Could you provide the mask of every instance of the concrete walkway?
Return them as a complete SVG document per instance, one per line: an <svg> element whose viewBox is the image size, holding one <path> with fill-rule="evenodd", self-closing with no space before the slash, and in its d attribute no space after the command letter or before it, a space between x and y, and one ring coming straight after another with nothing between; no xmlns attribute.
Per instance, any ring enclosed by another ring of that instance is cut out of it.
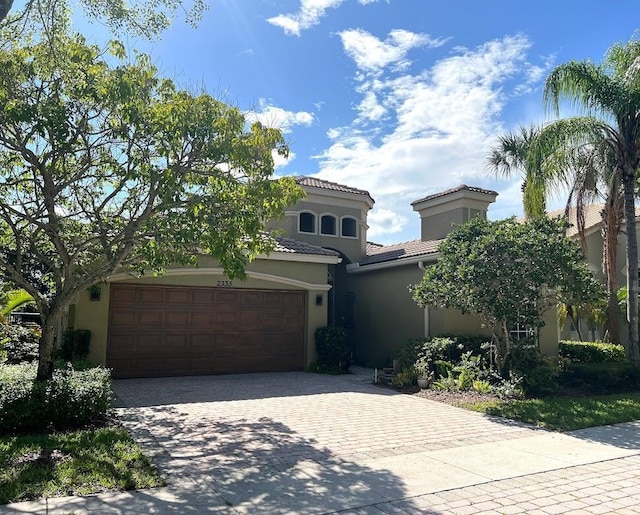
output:
<svg viewBox="0 0 640 515"><path fill-rule="evenodd" d="M371 371L355 368L356 374L336 377L302 373L240 375L115 381L114 389L124 407L118 409L130 430L167 478L167 488L82 497L58 498L1 506L0 513L230 513L427 513L485 514L624 513L640 513L640 422L593 428L565 434L554 433L372 386Z"/></svg>

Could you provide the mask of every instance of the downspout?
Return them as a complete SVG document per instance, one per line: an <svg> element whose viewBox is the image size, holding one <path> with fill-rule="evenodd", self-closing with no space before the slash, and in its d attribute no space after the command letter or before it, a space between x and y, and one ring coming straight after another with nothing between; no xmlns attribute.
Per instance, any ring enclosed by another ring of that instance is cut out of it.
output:
<svg viewBox="0 0 640 515"><path fill-rule="evenodd" d="M430 310L428 306L424 306L424 337L429 339L430 335ZM425 269L424 261L418 261L417 265L424 275Z"/></svg>

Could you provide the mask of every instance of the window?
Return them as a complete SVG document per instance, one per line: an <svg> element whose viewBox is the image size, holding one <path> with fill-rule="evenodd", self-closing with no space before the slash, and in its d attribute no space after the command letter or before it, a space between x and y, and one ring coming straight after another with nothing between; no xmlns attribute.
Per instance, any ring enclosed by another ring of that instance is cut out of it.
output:
<svg viewBox="0 0 640 515"><path fill-rule="evenodd" d="M336 220L335 216L331 215L323 215L321 218L321 228L320 233L326 235L336 235Z"/></svg>
<svg viewBox="0 0 640 515"><path fill-rule="evenodd" d="M357 223L355 219L350 217L346 217L341 220L341 235L344 237L351 237L355 238L357 235Z"/></svg>
<svg viewBox="0 0 640 515"><path fill-rule="evenodd" d="M306 233L316 233L316 218L314 214L309 212L304 212L299 214L299 232Z"/></svg>

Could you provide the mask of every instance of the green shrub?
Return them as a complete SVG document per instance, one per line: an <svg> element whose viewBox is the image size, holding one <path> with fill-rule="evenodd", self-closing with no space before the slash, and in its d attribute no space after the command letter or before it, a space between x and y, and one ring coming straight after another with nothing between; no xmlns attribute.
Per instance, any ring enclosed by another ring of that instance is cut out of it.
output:
<svg viewBox="0 0 640 515"><path fill-rule="evenodd" d="M474 380L472 384L472 387L473 391L484 394L487 394L492 392L492 387L488 380Z"/></svg>
<svg viewBox="0 0 640 515"><path fill-rule="evenodd" d="M104 368L96 367L81 371L75 370L70 366L55 370L50 381L41 382L35 381L37 368L35 364L0 365L0 433L35 431L40 432L82 427L105 417L110 407L110 371Z"/></svg>
<svg viewBox="0 0 640 515"><path fill-rule="evenodd" d="M568 388L578 389L593 394L609 394L640 391L640 368L627 362L608 362L606 363L568 363L559 378L561 384Z"/></svg>
<svg viewBox="0 0 640 515"><path fill-rule="evenodd" d="M447 378L449 372L453 371L454 365L448 361L440 360L436 360L434 363L434 369L436 378L443 377Z"/></svg>
<svg viewBox="0 0 640 515"><path fill-rule="evenodd" d="M395 387L408 387L417 385L418 375L416 371L411 367L404 370L395 375L390 383Z"/></svg>
<svg viewBox="0 0 640 515"><path fill-rule="evenodd" d="M598 363L621 362L627 362L626 354L623 346L615 344L599 342L590 342L568 341L559 341L559 353L562 358L567 358L573 362L578 363Z"/></svg>
<svg viewBox="0 0 640 515"><path fill-rule="evenodd" d="M413 366L416 361L421 357L420 352L424 344L430 340L427 338L416 338L414 339L410 339L401 345L395 354L395 358L398 362L401 370L406 370Z"/></svg>
<svg viewBox="0 0 640 515"><path fill-rule="evenodd" d="M0 349L6 362L10 364L16 364L26 362L30 362L38 359L38 355L40 332L40 327L28 327L17 325L0 324Z"/></svg>
<svg viewBox="0 0 640 515"><path fill-rule="evenodd" d="M544 397L556 393L559 387L558 380L558 365L547 358L543 357L536 345L517 345L513 347L510 358L512 370L521 378L520 386L526 398L527 397Z"/></svg>
<svg viewBox="0 0 640 515"><path fill-rule="evenodd" d="M347 335L345 329L340 327L318 327L315 332L316 347L318 356L319 365L331 368L338 367L344 370L348 370L350 363L350 354L348 350Z"/></svg>
<svg viewBox="0 0 640 515"><path fill-rule="evenodd" d="M75 360L83 360L88 356L90 348L91 332L90 330L77 329L67 329L62 336L62 342L59 351L59 357L68 362Z"/></svg>
<svg viewBox="0 0 640 515"><path fill-rule="evenodd" d="M454 362L461 360L463 354L469 351L474 355L486 355L487 353L488 344L491 340L491 336L479 335L447 334L442 334L435 338L452 340L452 344L446 347L446 355L439 359L445 359Z"/></svg>

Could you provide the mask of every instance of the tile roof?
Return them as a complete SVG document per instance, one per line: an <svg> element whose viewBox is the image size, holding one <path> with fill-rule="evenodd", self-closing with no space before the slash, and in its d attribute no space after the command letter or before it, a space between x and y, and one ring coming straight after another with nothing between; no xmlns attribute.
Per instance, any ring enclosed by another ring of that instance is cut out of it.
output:
<svg viewBox="0 0 640 515"><path fill-rule="evenodd" d="M331 256L340 256L340 254L336 251L313 245L298 241L293 239L282 237L276 237L276 246L274 249L275 252L291 253L308 255Z"/></svg>
<svg viewBox="0 0 640 515"><path fill-rule="evenodd" d="M601 223L601 212L604 206L603 204L592 204L585 207L585 230L587 231L595 227ZM569 220L570 226L567 230L567 237L571 238L578 235L577 220L576 215L577 211L575 207L569 209ZM550 217L555 217L564 216L565 212L565 209L559 209L546 213ZM636 207L636 217L640 217L640 207Z"/></svg>
<svg viewBox="0 0 640 515"><path fill-rule="evenodd" d="M489 195L499 195L496 191L461 184L457 187L433 194L417 200L411 203L413 205L430 200L431 200L464 190L473 192L482 193Z"/></svg>
<svg viewBox="0 0 640 515"><path fill-rule="evenodd" d="M299 185L313 187L335 191L365 195L371 197L368 191L359 189L344 185L308 176L294 176L293 178Z"/></svg>
<svg viewBox="0 0 640 515"><path fill-rule="evenodd" d="M431 240L427 241L415 240L384 246L375 244L367 243L367 255L358 263L363 266L405 258L431 254L436 253L440 243L444 240Z"/></svg>

